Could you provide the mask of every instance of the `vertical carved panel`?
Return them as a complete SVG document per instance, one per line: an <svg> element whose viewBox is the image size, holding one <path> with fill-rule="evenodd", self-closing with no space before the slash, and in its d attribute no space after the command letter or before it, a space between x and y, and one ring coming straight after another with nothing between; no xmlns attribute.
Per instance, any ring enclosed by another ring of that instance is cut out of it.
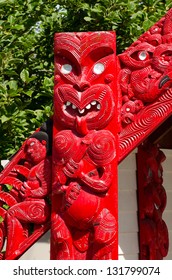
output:
<svg viewBox="0 0 172 280"><path fill-rule="evenodd" d="M55 34L55 72L54 105L53 150L53 182L52 205L52 218L51 259L118 259L117 249L118 245L117 236L117 143L117 133L118 129L117 116L117 110L116 77L115 34L112 32L88 32L86 33L67 33Z"/></svg>
<svg viewBox="0 0 172 280"><path fill-rule="evenodd" d="M138 177L138 193L139 209L140 251L140 259L145 260L150 260L163 259L167 255L169 246L168 231L166 224L164 221L162 216L165 208L167 199L165 190L163 186L163 169L161 163L165 160L165 156L161 150L157 146L147 143L139 146L137 157Z"/></svg>

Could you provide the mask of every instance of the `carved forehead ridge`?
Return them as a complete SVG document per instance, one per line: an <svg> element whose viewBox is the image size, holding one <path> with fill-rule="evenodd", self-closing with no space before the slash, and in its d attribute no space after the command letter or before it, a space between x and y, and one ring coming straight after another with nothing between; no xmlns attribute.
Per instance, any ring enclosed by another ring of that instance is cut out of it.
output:
<svg viewBox="0 0 172 280"><path fill-rule="evenodd" d="M85 57L91 52L97 49L98 48L107 48L111 50L110 54L111 53L114 53L115 47L115 41L116 39L115 32L105 32L101 31L103 32L85 32L63 33L56 33L54 39L54 43L55 55L61 53L67 52L73 54L75 58L79 59L81 57Z"/></svg>

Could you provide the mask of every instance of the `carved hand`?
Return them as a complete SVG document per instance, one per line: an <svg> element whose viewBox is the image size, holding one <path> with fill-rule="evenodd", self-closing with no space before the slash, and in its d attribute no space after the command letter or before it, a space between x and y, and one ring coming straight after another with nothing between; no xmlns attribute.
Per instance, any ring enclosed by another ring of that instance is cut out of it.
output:
<svg viewBox="0 0 172 280"><path fill-rule="evenodd" d="M23 198L25 198L31 195L31 187L26 183L28 182L24 182L22 187L21 188L20 193Z"/></svg>
<svg viewBox="0 0 172 280"><path fill-rule="evenodd" d="M68 187L65 185L61 186L61 192L64 192L65 194L65 209L70 207L75 201L78 197L80 193L81 187L78 183L74 182L71 182Z"/></svg>
<svg viewBox="0 0 172 280"><path fill-rule="evenodd" d="M71 158L63 169L63 171L65 174L67 176L71 178L80 178L81 176L81 172L83 168L83 164L82 160L78 163L76 162Z"/></svg>

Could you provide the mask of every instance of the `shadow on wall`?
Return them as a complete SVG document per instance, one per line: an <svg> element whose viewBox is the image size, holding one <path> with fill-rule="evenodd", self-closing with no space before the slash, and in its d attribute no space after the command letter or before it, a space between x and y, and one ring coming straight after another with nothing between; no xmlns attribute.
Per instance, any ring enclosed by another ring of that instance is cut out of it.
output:
<svg viewBox="0 0 172 280"><path fill-rule="evenodd" d="M19 260L49 260L50 258L50 231L49 231L41 237L32 247L23 254Z"/></svg>
<svg viewBox="0 0 172 280"><path fill-rule="evenodd" d="M119 257L119 260L138 260L139 256L138 228L137 208L137 192L136 169L136 158L137 148L127 157L119 164L118 171L118 191L119 201L118 199L119 207L119 249L118 253Z"/></svg>

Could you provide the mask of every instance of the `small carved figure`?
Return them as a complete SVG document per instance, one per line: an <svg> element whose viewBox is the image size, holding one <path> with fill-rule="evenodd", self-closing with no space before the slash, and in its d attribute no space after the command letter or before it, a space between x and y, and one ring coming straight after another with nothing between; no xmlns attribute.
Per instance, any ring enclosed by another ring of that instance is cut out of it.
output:
<svg viewBox="0 0 172 280"><path fill-rule="evenodd" d="M37 132L24 142L24 149L25 157L23 165L19 164L15 165L15 166L10 173L1 183L2 185L9 184L12 188L11 192L7 193L3 192L0 198L1 200L5 201L8 206L6 211L2 208L0 209L3 214L1 216L3 220L1 224L1 241L2 239L1 250L4 242L4 231L7 242L5 251L5 258L10 258L11 253L17 255L23 242L29 237L31 229L29 225L33 224L35 226L46 222L49 217L50 211L49 206L45 198L49 194L51 187L51 161L50 157L47 157L47 152L48 138L46 132ZM3 229L6 224L6 230Z"/></svg>

